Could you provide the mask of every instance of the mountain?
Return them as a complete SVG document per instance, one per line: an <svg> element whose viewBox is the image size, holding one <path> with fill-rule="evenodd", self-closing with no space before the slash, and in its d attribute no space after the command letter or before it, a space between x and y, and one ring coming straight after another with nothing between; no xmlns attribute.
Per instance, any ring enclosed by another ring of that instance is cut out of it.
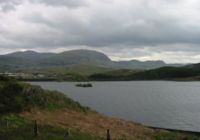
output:
<svg viewBox="0 0 200 140"><path fill-rule="evenodd" d="M91 64L89 63L94 64L96 63L100 65L106 62L111 62L111 61L107 56L102 53L94 51L86 50L75 50L71 51L68 51L56 54L57 53L38 53L33 51L17 52L5 55L0 55L0 71L12 71L25 69L40 68L45 68L61 66L68 66L82 64L86 63Z"/></svg>
<svg viewBox="0 0 200 140"><path fill-rule="evenodd" d="M72 51L67 51L60 53L40 53L32 51L19 52L15 52L10 54L4 55L0 55L0 72L11 71L23 70L28 69L41 69L45 68L66 67L70 67L76 65L93 65L101 67L116 69L150 69L157 68L165 66L171 66L173 65L169 65L162 61L148 61L142 62L137 60L125 61L113 61L107 56L103 53L91 50L70 50Z"/></svg>
<svg viewBox="0 0 200 140"><path fill-rule="evenodd" d="M9 53L11 54L4 55L4 57L10 57L18 59L34 60L38 60L43 59L45 58L54 56L56 54L50 53L38 53L34 51L26 51L22 52L18 51L20 52Z"/></svg>
<svg viewBox="0 0 200 140"><path fill-rule="evenodd" d="M132 60L130 61L123 61L115 62L122 68L131 69L135 68L133 69L149 69L161 67L168 65L163 61L143 61L143 62L136 60Z"/></svg>
<svg viewBox="0 0 200 140"><path fill-rule="evenodd" d="M104 64L112 62L105 54L96 51L86 50L71 50L73 51L68 51L57 54L51 57L49 57L45 59L40 60L40 64L42 65L53 66L67 66L81 64L89 64L100 65L104 65Z"/></svg>

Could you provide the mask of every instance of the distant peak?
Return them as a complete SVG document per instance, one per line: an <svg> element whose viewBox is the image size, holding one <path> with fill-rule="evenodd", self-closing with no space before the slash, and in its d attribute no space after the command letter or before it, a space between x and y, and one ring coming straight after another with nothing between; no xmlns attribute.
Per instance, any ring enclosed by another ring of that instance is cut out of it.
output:
<svg viewBox="0 0 200 140"><path fill-rule="evenodd" d="M8 55L21 54L37 54L38 52L30 50L25 50L27 51L19 51L8 54Z"/></svg>
<svg viewBox="0 0 200 140"><path fill-rule="evenodd" d="M79 58L80 59L85 60L96 61L94 60L105 61L111 61L109 57L105 54L104 53L93 50L81 49L77 49L79 50L71 50L63 52L58 54L59 55L66 58L67 57L71 59Z"/></svg>
<svg viewBox="0 0 200 140"><path fill-rule="evenodd" d="M38 53L38 52L31 50L25 50L27 51L23 51L21 52L28 53Z"/></svg>
<svg viewBox="0 0 200 140"><path fill-rule="evenodd" d="M90 52L96 53L100 53L104 54L101 52L99 52L95 50L81 49L77 49L73 50L70 50L62 52L60 53L64 53L77 52Z"/></svg>

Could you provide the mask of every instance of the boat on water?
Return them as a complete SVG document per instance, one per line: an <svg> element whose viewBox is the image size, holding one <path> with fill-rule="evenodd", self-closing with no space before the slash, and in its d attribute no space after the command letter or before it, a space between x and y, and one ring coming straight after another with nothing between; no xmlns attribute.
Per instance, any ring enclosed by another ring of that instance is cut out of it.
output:
<svg viewBox="0 0 200 140"><path fill-rule="evenodd" d="M80 83L76 84L76 87L92 87L92 84L90 83Z"/></svg>

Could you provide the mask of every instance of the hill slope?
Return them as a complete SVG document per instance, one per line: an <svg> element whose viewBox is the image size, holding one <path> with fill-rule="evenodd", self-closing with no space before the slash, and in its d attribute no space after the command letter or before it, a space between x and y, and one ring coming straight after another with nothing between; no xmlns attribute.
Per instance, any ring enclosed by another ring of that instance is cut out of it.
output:
<svg viewBox="0 0 200 140"><path fill-rule="evenodd" d="M85 107L82 107L79 103L72 100L61 93L54 91L43 90L41 87L37 86L32 86L28 84L23 83L19 83L12 80L5 80L4 78L0 77L0 114L4 114L16 112L17 113L24 111L30 110L33 108L44 109L51 110L65 108L71 109L79 111L89 111L89 109Z"/></svg>
<svg viewBox="0 0 200 140"><path fill-rule="evenodd" d="M89 79L90 78L92 80L200 80L200 64L194 64L190 65L181 67L174 67L168 66L150 70L139 71L133 72L135 71L129 72L131 71L125 71L115 74L116 72L117 71L113 71L109 73L102 73L90 75Z"/></svg>
<svg viewBox="0 0 200 140"><path fill-rule="evenodd" d="M104 54L100 52L89 50L70 50L72 51L68 51L56 54L57 53L38 53L33 51L17 52L5 55L0 55L0 72L21 70L37 68L38 69L48 68L61 67L69 67L75 65L83 65L81 64L89 65L93 65L107 68L124 69L148 69L157 68L165 66L169 66L168 65L162 61L147 61L143 62L135 60L127 61L114 61L110 60L110 58Z"/></svg>
<svg viewBox="0 0 200 140"><path fill-rule="evenodd" d="M102 53L96 52L97 51L81 50L73 50L75 51L71 51L63 52L58 54L48 53L39 53L31 51L21 52L17 52L6 55L1 55L0 58L0 71L4 71L6 70L8 71L13 70L18 70L36 68L44 68L62 66L69 66L77 64L83 64L87 63L88 64L92 64L103 65L103 64L111 61L107 56Z"/></svg>

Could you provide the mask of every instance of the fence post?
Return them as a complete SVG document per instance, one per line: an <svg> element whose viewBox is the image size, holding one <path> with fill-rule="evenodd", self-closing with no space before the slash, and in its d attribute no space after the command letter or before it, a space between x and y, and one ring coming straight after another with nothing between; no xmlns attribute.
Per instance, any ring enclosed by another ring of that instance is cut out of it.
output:
<svg viewBox="0 0 200 140"><path fill-rule="evenodd" d="M110 131L111 130L107 129L107 140L111 140Z"/></svg>
<svg viewBox="0 0 200 140"><path fill-rule="evenodd" d="M34 137L37 137L38 135L38 127L36 119L34 122Z"/></svg>
<svg viewBox="0 0 200 140"><path fill-rule="evenodd" d="M6 124L7 130L9 127L9 123L7 119L6 120Z"/></svg>
<svg viewBox="0 0 200 140"><path fill-rule="evenodd" d="M68 127L66 134L65 132L65 137L69 137L71 134L70 133L70 129Z"/></svg>

